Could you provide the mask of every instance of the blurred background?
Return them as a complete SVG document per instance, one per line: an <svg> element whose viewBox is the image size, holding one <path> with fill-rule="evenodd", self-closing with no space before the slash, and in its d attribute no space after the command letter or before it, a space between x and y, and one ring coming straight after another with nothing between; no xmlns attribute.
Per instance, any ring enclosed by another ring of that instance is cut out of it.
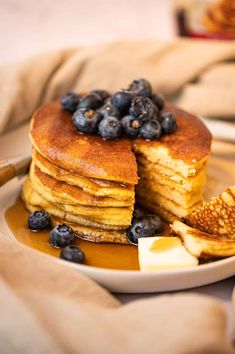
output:
<svg viewBox="0 0 235 354"><path fill-rule="evenodd" d="M170 0L67 0L42 0L38 1L32 0L0 0L0 31L1 35L0 58L1 61L7 61L25 57L43 50L49 50L69 46L75 46L83 44L89 45L101 42L108 42L117 39L152 38L171 39L175 34L172 12L172 4Z"/></svg>
<svg viewBox="0 0 235 354"><path fill-rule="evenodd" d="M0 58L1 62L14 60L23 58L41 51L80 45L89 45L121 39L156 39L169 40L178 34L195 38L230 39L235 39L235 0L117 0L39 0L0 0L0 31L1 35Z"/></svg>

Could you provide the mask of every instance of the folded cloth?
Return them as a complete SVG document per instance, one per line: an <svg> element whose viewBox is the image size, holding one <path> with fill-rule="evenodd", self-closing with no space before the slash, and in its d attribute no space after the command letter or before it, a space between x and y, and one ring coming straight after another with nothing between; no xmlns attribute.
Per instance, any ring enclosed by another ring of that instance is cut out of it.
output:
<svg viewBox="0 0 235 354"><path fill-rule="evenodd" d="M179 105L193 112L218 118L226 118L231 119L235 118L234 91L235 43L214 41L178 39L171 42L146 41L118 42L87 48L79 48L60 50L50 53L44 53L20 63L5 65L0 68L1 103L0 110L0 132L13 126L24 120L29 118L38 106L50 100L57 98L66 92L73 90L85 92L98 87L113 91L122 87L126 87L134 78L145 77L151 81L154 89L162 93L168 98L174 98Z"/></svg>
<svg viewBox="0 0 235 354"><path fill-rule="evenodd" d="M2 321L0 321L0 350L2 354L66 353L93 354L108 353L119 354L123 353L136 354L140 353L183 354L195 353L202 354L216 354L233 353L232 349L226 340L224 311L221 305L209 297L193 294L164 295L145 300L135 301L126 305L121 305L113 296L96 284L79 273L45 255L12 241L1 235L0 242L0 308Z"/></svg>

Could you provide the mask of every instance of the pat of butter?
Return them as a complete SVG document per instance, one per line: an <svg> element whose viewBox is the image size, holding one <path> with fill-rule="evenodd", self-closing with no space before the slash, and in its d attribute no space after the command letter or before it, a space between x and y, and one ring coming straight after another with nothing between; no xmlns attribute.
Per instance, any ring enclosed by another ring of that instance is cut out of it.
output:
<svg viewBox="0 0 235 354"><path fill-rule="evenodd" d="M150 270L184 268L193 267L198 265L198 259L189 253L185 248L182 243L180 238L176 237L171 237L166 236L162 237L149 237L139 238L138 243L138 251L140 270Z"/></svg>

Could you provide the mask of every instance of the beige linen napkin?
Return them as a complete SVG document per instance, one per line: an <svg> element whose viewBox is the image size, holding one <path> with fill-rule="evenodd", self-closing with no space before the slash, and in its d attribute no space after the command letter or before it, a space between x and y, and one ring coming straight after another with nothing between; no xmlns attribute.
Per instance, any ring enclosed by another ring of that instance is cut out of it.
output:
<svg viewBox="0 0 235 354"><path fill-rule="evenodd" d="M126 305L122 305L110 294L92 281L88 279L81 274L58 263L49 257L1 236L0 241L0 311L1 315L0 328L0 354L55 354L63 353L96 354L105 353L121 354L125 353L132 354L150 354L154 353L165 354L217 354L234 353L225 336L226 323L224 311L221 305L209 297L193 294L163 295L145 300L135 301Z"/></svg>
<svg viewBox="0 0 235 354"><path fill-rule="evenodd" d="M44 53L23 62L0 67L0 85L1 91L0 120L0 132L28 118L40 104L59 97L64 93L70 90L85 91L98 87L114 90L127 86L134 78L145 77L152 82L154 89L164 94L168 98L176 97L179 105L193 112L214 117L235 118L234 92L235 42L224 42L178 39L171 42L165 42L151 41L117 42L96 47L59 50L52 53Z"/></svg>

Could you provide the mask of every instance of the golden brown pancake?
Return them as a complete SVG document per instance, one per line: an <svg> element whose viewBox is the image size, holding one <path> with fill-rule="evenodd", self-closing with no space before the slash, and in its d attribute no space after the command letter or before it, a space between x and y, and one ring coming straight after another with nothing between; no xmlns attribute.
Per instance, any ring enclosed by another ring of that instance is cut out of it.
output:
<svg viewBox="0 0 235 354"><path fill-rule="evenodd" d="M107 230L121 230L126 229L128 225L123 224L126 218L125 211L117 213L116 214L110 211L110 208L106 208L108 214L104 214L96 210L89 209L88 211L83 209L81 214L75 206L68 204L62 203L57 199L53 198L53 202L51 196L46 200L45 195L39 194L35 189L32 183L29 178L25 182L23 186L22 194L22 198L28 210L28 205L32 205L41 209L48 211L49 214L62 220L68 221L78 225L87 226ZM113 220L116 224L111 224Z"/></svg>
<svg viewBox="0 0 235 354"><path fill-rule="evenodd" d="M72 122L71 114L62 110L58 101L46 105L38 109L33 116L30 129L30 133L32 144L39 153L54 164L77 174L88 177L136 185L138 181L136 160L131 148L131 142L127 139L123 138L118 140L106 141L100 137L95 135L85 135L77 131Z"/></svg>
<svg viewBox="0 0 235 354"><path fill-rule="evenodd" d="M132 151L132 144L136 154L148 154L153 162L157 162L159 157L155 156L156 150L165 156L166 163L172 164L176 172L184 172L185 176L193 175L203 164L207 158L210 150L211 140L211 135L203 123L196 117L168 104L166 106L166 110L170 109L177 116L177 129L175 133L163 136L160 140L148 141L141 139L137 139L132 142L124 138L110 141L106 141L96 135L84 135L77 131L72 122L71 114L62 110L60 106L59 102L52 102L38 109L33 116L30 129L30 135L33 146L44 157L56 165L77 174L88 177L131 184L138 184L137 165L134 153Z"/></svg>
<svg viewBox="0 0 235 354"><path fill-rule="evenodd" d="M64 182L59 181L52 177L44 173L36 166L32 162L30 170L30 177L33 185L39 185L44 192L44 194L48 193L52 196L59 198L62 202L73 205L78 206L93 206L101 208L111 207L114 208L121 208L126 207L133 208L133 200L131 201L120 200L108 197L97 197L86 192L82 189L76 186L68 184Z"/></svg>
<svg viewBox="0 0 235 354"><path fill-rule="evenodd" d="M63 216L62 220L52 213L54 209L49 207L47 210L51 215L52 217L52 222L54 226L58 224L63 224L66 220L66 224L72 227L78 237L84 240L95 242L116 243L129 244L126 236L126 232L121 230L107 230L103 228L100 228L88 226L84 226L77 224L65 219ZM33 212L37 210L42 209L39 205L34 205L29 203L28 201L24 200L25 205L30 212Z"/></svg>
<svg viewBox="0 0 235 354"><path fill-rule="evenodd" d="M71 185L74 185L81 188L86 192L90 194L94 195L98 197L111 197L119 200L123 200L134 201L134 185L122 184L116 182L94 179L78 175L74 173L57 166L46 159L41 155L33 148L32 158L36 166L44 173L55 178L56 180L60 181L65 182Z"/></svg>

